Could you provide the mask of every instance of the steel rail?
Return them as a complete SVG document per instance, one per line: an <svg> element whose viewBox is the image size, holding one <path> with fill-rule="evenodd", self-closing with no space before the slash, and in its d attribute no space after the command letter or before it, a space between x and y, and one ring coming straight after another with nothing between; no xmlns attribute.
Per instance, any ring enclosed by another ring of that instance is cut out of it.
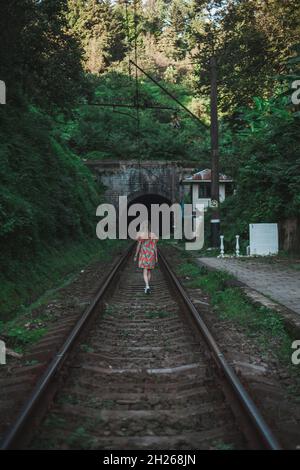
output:
<svg viewBox="0 0 300 470"><path fill-rule="evenodd" d="M18 449L19 442L23 442L24 438L22 435L24 431L29 425L30 421L34 416L36 410L44 398L51 383L56 377L57 373L61 368L68 357L77 339L84 329L87 323L91 318L95 309L115 279L119 271L129 256L135 244L131 244L124 254L120 257L114 265L89 306L85 311L69 334L63 345L55 355L37 383L28 399L20 411L14 423L5 436L0 446L0 450Z"/></svg>
<svg viewBox="0 0 300 470"><path fill-rule="evenodd" d="M62 367L69 355L76 341L93 315L95 309L115 280L122 267L128 258L132 250L134 245L132 244L113 266L110 272L91 303L76 324L68 336L63 345L49 364L33 390L29 398L21 410L16 420L5 436L0 446L0 450L19 449L18 444L25 439L21 436L29 426L34 417L36 411L46 395L51 384L57 377L59 371ZM275 450L281 449L280 445L249 395L243 386L232 368L226 360L205 323L171 268L164 255L159 251L159 258L161 262L161 266L178 294L179 298L183 301L212 353L215 361L219 368L222 372L233 393L235 398L240 404L251 424L261 443L263 448Z"/></svg>
<svg viewBox="0 0 300 470"><path fill-rule="evenodd" d="M238 401L246 414L249 422L254 426L252 430L258 437L258 441L262 442L262 447L266 449L275 450L279 450L282 448L250 396L240 381L233 369L229 364L221 351L212 335L197 309L195 307L182 285L174 273L165 257L159 249L159 257L161 261L161 265L184 303L205 340L214 357L216 364L224 375L229 386L235 397Z"/></svg>

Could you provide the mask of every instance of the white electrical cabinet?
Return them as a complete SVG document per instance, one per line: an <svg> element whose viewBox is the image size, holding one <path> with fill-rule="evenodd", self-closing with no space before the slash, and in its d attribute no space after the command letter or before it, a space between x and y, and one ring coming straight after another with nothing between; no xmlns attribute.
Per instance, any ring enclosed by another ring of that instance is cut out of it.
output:
<svg viewBox="0 0 300 470"><path fill-rule="evenodd" d="M250 248L250 255L272 255L278 253L278 227L277 223L259 223L255 224L249 224Z"/></svg>

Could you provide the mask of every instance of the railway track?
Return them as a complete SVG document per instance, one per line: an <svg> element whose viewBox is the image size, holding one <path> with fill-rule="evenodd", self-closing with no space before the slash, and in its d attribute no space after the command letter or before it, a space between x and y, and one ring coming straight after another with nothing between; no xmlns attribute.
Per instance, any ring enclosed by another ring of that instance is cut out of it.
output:
<svg viewBox="0 0 300 470"><path fill-rule="evenodd" d="M145 296L140 271L134 267L130 248L117 262L96 296L44 373L29 399L3 441L1 448L62 449L208 449L231 448L236 449L255 448L280 449L278 443L249 396L228 364L195 308L177 279L164 256L160 253L159 268L154 271L151 294Z"/></svg>

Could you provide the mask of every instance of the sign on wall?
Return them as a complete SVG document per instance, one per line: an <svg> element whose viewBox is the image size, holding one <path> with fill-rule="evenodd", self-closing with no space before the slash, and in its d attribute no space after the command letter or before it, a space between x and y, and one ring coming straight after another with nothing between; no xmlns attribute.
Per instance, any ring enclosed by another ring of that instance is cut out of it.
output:
<svg viewBox="0 0 300 470"><path fill-rule="evenodd" d="M256 224L249 224L250 248L250 255L269 255L278 253L278 227L277 223L260 223Z"/></svg>

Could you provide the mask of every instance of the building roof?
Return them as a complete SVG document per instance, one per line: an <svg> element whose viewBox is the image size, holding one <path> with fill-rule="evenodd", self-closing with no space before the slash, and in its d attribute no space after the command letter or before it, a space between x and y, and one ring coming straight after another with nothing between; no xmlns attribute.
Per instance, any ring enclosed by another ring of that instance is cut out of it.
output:
<svg viewBox="0 0 300 470"><path fill-rule="evenodd" d="M205 182L211 182L211 169L205 169L200 171L193 174L192 176L184 178L183 181L184 182L188 183L204 181ZM224 174L220 173L219 174L219 181L222 182L232 182L233 180L229 177Z"/></svg>

